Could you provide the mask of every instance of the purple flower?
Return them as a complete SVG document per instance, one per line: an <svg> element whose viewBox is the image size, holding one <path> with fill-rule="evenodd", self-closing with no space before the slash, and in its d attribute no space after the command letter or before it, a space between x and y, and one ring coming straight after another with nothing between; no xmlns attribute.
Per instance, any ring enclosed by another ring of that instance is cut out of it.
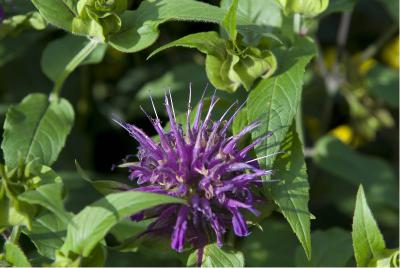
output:
<svg viewBox="0 0 400 268"><path fill-rule="evenodd" d="M130 172L130 179L136 181L139 187L132 190L157 193L183 198L188 201L186 205L171 204L155 207L132 216L132 220L141 220L145 218L156 218L149 226L145 234L166 235L171 236L171 247L180 253L186 244L200 250L214 239L220 247L223 243L223 236L229 228L239 237L250 235L243 211L249 211L258 217L259 213L255 208L255 204L261 201L260 197L254 194L256 188L261 186L261 176L270 175L271 171L261 170L258 166L256 159L250 159L247 154L271 134L258 139L251 144L243 148L238 148L238 141L245 135L260 125L258 121L247 126L236 135L228 137L228 130L241 108L237 109L229 119L224 120L233 104L218 121L213 121L210 117L218 100L214 95L211 100L210 106L203 120L202 115L205 102L201 99L192 124L189 123L191 114L190 97L186 117L187 122L185 127L177 123L173 107L172 98L165 96L165 104L170 123L170 131L165 131L162 127L155 109L156 119L150 119L159 137L159 141L154 141L136 126L128 124L120 124L139 142L138 155L139 161L128 165Z"/></svg>

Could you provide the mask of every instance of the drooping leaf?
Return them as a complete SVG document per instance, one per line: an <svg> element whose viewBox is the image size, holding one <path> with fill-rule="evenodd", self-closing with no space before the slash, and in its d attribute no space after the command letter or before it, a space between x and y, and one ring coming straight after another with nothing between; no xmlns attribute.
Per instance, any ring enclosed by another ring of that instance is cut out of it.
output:
<svg viewBox="0 0 400 268"><path fill-rule="evenodd" d="M297 247L295 261L297 267L344 267L353 255L352 249L351 236L350 232L337 228L334 228L326 230L318 230L312 233L311 238L313 246L313 255L311 260L307 260L302 251L301 247Z"/></svg>
<svg viewBox="0 0 400 268"><path fill-rule="evenodd" d="M368 196L373 197L374 204L386 204L398 209L398 202L396 201L398 194L396 183L396 177L392 169L389 164L378 158L361 154L355 151L350 146L346 145L336 138L332 136L324 136L316 144L315 149L314 162L321 168L351 183L356 187L360 184L364 185Z"/></svg>
<svg viewBox="0 0 400 268"><path fill-rule="evenodd" d="M57 217L56 217L51 213L47 212L35 217L33 222L31 230L24 229L24 233L29 236L29 237L35 245L41 255L50 259L55 259L55 251L62 246L66 232L67 225Z"/></svg>
<svg viewBox="0 0 400 268"><path fill-rule="evenodd" d="M74 115L73 109L67 100L63 99L57 99L49 100L48 96L38 93L27 95L18 105L9 108L4 125L3 141L1 146L3 150L6 165L10 167L16 167L21 159L24 164L34 160L41 164L47 165L51 165L57 158L73 125Z"/></svg>
<svg viewBox="0 0 400 268"><path fill-rule="evenodd" d="M362 267L368 266L371 261L379 259L383 253L385 249L385 242L377 224L369 207L366 199L362 185L360 185L357 195L354 214L353 221L353 227L352 234L354 253L357 262L357 266Z"/></svg>
<svg viewBox="0 0 400 268"><path fill-rule="evenodd" d="M224 49L225 51L225 41L221 38L219 36L217 32L212 31L210 32L202 32L188 35L179 39L162 46L152 52L148 57L149 58L162 51L169 48L178 46L198 49L201 52L208 55L214 55L219 56L225 54Z"/></svg>
<svg viewBox="0 0 400 268"><path fill-rule="evenodd" d="M273 199L280 209L282 213L288 221L292 229L296 234L304 249L307 259L311 258L310 218L310 213L308 209L309 193L309 187L307 171L301 144L298 135L295 131L295 122L279 147L285 153L279 155L273 165L273 169L275 173L271 178L279 181L270 185Z"/></svg>
<svg viewBox="0 0 400 268"><path fill-rule="evenodd" d="M227 247L220 248L215 244L210 244L204 247L202 262L200 266L203 267L244 267L244 256L240 251L236 251ZM187 266L198 266L198 255L197 250L188 257Z"/></svg>
<svg viewBox="0 0 400 268"><path fill-rule="evenodd" d="M24 253L19 246L10 242L6 242L4 246L5 252L5 260L13 266L18 267L31 267L31 265L28 260Z"/></svg>
<svg viewBox="0 0 400 268"><path fill-rule="evenodd" d="M90 42L87 38L67 34L67 35L63 37L49 43L42 54L41 65L43 71L52 81L56 81L63 73L68 67L73 58ZM98 63L102 61L104 55L108 45L99 43L96 47L80 64L81 65Z"/></svg>
<svg viewBox="0 0 400 268"><path fill-rule="evenodd" d="M50 184L43 185L34 190L27 191L18 196L18 199L30 204L39 205L47 209L56 215L61 220L66 223L70 222L71 214L66 211L63 204L62 195L62 187L63 187L62 183L54 183Z"/></svg>
<svg viewBox="0 0 400 268"><path fill-rule="evenodd" d="M313 42L307 38L303 38L297 40L291 49L274 51L279 63L279 68L275 74L271 77L260 81L250 92L248 101L246 107L247 107L248 121L253 122L257 120L262 120L263 124L252 133L253 139L256 139L272 131L273 135L260 145L256 151L258 158L279 151L279 147L292 123L294 117L298 109L299 104L302 91L302 87L305 68L308 63L315 54L315 47ZM265 168L271 168L275 157L272 156L260 161L261 166Z"/></svg>
<svg viewBox="0 0 400 268"><path fill-rule="evenodd" d="M121 16L122 20L122 28L120 32L112 36L110 40L110 44L119 50L126 52L135 52L143 49L149 46L155 42L159 35L158 26L162 23L171 20L199 21L208 22L219 23L225 15L224 11L218 7L197 1L189 0L148 0L142 2L138 9L134 11L127 11Z"/></svg>
<svg viewBox="0 0 400 268"><path fill-rule="evenodd" d="M148 208L159 205L169 203L184 203L182 199L174 198L169 196L149 193L128 191L119 193L110 194L88 206L73 218L73 223L68 226L67 236L64 244L61 249L64 255L68 256L69 252L75 252L87 258L98 242L102 240L109 230L119 221L128 216L136 213Z"/></svg>

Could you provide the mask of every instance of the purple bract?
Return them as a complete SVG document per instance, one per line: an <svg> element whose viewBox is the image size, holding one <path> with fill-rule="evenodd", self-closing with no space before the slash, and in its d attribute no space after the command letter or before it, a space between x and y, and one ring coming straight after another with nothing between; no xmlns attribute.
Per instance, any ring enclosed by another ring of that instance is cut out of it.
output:
<svg viewBox="0 0 400 268"><path fill-rule="evenodd" d="M255 209L255 204L261 201L260 197L254 194L254 189L261 186L261 176L272 174L270 170L266 171L259 168L256 159L250 159L247 155L253 148L267 138L270 134L260 138L244 148L238 148L238 142L241 137L255 129L261 123L255 122L244 128L236 135L228 137L228 131L240 108L235 111L229 119L224 120L233 104L219 120L213 121L210 116L218 100L214 95L211 99L210 107L202 120L202 115L205 104L203 98L199 104L194 119L193 124L189 124L191 115L190 98L186 118L187 123L185 127L177 123L171 96L165 96L165 104L170 123L170 131L164 131L156 112L156 119L150 119L159 136L159 141L154 141L140 129L133 125L127 124L120 124L139 142L138 155L138 162L128 164L130 171L130 179L136 181L139 187L132 190L138 191L158 193L182 198L187 200L187 205L175 204L159 206L132 216L132 220L140 220L151 217L156 219L148 227L146 234L163 235L171 235L171 247L178 252L182 251L186 243L199 250L214 239L220 247L223 243L223 234L229 229L233 230L236 236L247 236L249 232L246 221L242 213L246 210L257 216L259 212Z"/></svg>

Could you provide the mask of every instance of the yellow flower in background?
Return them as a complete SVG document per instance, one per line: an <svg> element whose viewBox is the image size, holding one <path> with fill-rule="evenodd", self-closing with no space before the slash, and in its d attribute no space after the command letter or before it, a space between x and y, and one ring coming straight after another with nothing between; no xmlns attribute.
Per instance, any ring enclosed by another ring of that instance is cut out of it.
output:
<svg viewBox="0 0 400 268"><path fill-rule="evenodd" d="M323 57L325 65L328 70L332 70L333 65L337 56L337 51L334 47L330 47L326 49L325 49L323 53Z"/></svg>
<svg viewBox="0 0 400 268"><path fill-rule="evenodd" d="M346 144L351 144L351 143L353 139L354 133L352 129L349 125L341 125L331 130L329 133L337 138Z"/></svg>
<svg viewBox="0 0 400 268"><path fill-rule="evenodd" d="M384 47L381 55L384 62L386 63L393 68L398 69L399 69L399 36L398 36L391 41Z"/></svg>
<svg viewBox="0 0 400 268"><path fill-rule="evenodd" d="M363 76L367 74L369 70L371 70L377 62L376 60L371 58L364 61L358 66L358 71L361 76Z"/></svg>

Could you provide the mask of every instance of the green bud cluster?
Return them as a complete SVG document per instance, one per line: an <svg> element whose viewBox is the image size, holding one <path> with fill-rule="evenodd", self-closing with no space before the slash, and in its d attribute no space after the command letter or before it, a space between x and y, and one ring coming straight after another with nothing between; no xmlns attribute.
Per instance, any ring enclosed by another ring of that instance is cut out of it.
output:
<svg viewBox="0 0 400 268"><path fill-rule="evenodd" d="M78 15L74 20L72 26L72 30L74 33L87 35L98 38L102 41L106 41L109 35L119 32L121 28L122 22L120 16L127 8L127 0L79 0L76 7Z"/></svg>
<svg viewBox="0 0 400 268"><path fill-rule="evenodd" d="M307 17L314 17L321 13L328 7L329 1L330 0L278 0L278 1L283 8L284 12L287 14L299 13Z"/></svg>

